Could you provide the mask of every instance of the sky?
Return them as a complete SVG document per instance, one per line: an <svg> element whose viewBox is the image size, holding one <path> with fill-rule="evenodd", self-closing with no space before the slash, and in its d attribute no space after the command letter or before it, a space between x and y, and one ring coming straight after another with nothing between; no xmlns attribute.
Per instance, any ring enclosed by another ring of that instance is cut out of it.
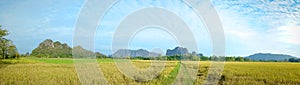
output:
<svg viewBox="0 0 300 85"><path fill-rule="evenodd" d="M231 56L247 56L256 53L264 53L287 54L300 57L300 37L298 33L300 33L300 1L296 0L288 0L284 1L270 0L212 0L211 2L218 14L224 30L225 36L226 55ZM0 0L0 24L3 28L8 30L10 34L6 38L11 39L17 47L19 52L22 53L30 52L46 39L50 39L66 43L70 46L72 46L75 26L82 7L86 1L82 0L18 0ZM152 7L162 8L170 11L174 13L185 22L192 32L197 42L197 50L188 49L191 51L196 51L205 55L212 55L212 46L210 37L204 22L197 15L190 6L184 4L182 0L121 0L108 10L107 13L100 22L95 35L95 47L94 51L101 52L105 54L111 54L112 41L115 37L113 36L118 26L125 17L143 8ZM163 51L167 49L172 49L179 45L176 39L168 32L150 27L151 28L140 31L133 36L129 45L129 49L146 49L150 51L157 48Z"/></svg>

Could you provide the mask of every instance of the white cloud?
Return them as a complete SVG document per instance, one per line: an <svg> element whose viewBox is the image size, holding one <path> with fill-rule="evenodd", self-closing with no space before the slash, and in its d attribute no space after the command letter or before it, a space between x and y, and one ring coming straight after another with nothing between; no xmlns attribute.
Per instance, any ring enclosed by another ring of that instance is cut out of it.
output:
<svg viewBox="0 0 300 85"><path fill-rule="evenodd" d="M291 44L300 45L300 34L299 36L300 30L300 26L294 25L291 25L287 26L282 26L276 29L280 32L277 34L280 36L279 39L281 41L285 43Z"/></svg>
<svg viewBox="0 0 300 85"><path fill-rule="evenodd" d="M229 55L236 55L247 56L251 54L260 52L271 53L277 53L294 55L298 56L300 55L295 48L295 46L299 46L299 40L300 38L298 33L300 33L300 26L293 25L279 26L274 25L275 28L269 28L269 29L259 24L253 24L252 18L246 17L235 10L225 9L217 9L221 19L224 29L226 37L226 54ZM264 24L266 23L262 23L260 24ZM272 21L269 22L272 23ZM290 23L292 22L287 22Z"/></svg>
<svg viewBox="0 0 300 85"><path fill-rule="evenodd" d="M285 25L288 21L289 23L292 22L298 24L299 24L300 18L300 11L299 7L300 7L299 1L295 0L233 0L229 1L219 0L213 0L212 2L215 6L219 8L220 9L237 11L235 12L243 17L245 19L249 19L247 20L252 21L251 23L259 24L267 26L270 26L270 28L275 28L278 26Z"/></svg>
<svg viewBox="0 0 300 85"><path fill-rule="evenodd" d="M110 41L112 37L110 36L118 25L119 22L120 24L120 20L124 19L125 16L126 18L126 14L130 14L132 12L137 10L138 9L146 7L151 7L155 6L159 8L163 8L168 10L176 14L186 23L191 29L190 29L196 37L198 42L202 45L198 46L200 50L202 49L201 53L202 52L204 51L208 54L209 52L205 51L207 50L208 50L210 46L205 43L209 43L209 39L207 39L208 36L205 29L204 29L201 21L193 12L190 8L180 1L173 1L169 0L171 1L155 1L152 3L148 2L150 3L142 2L145 4L139 4L138 6L134 5L131 5L131 2L124 3L126 2L119 3L108 12L107 16L104 17L100 27L101 27L105 28L101 31L106 32L112 32L109 34L97 34L97 37L103 38L108 42ZM165 46L160 46L166 49L171 47L178 46L168 43L168 42L173 40L170 36L162 35L161 36L159 31L151 32L152 31L148 31L143 33L143 35L138 35L138 37L135 37L135 40L140 41L146 42L150 42L154 35L157 36L154 38L160 38L158 39L154 39L160 41L160 43L158 43ZM154 44L155 43L150 43L146 45L141 45L137 47L139 47L144 46L149 48L153 48L150 46ZM182 36L187 36L184 41L192 40L188 38L190 38L191 37L184 34L179 35ZM171 17L169 20L173 22ZM148 19L146 18L140 18L143 19ZM167 16L168 18L168 15L164 15ZM149 39L151 40L146 40Z"/></svg>

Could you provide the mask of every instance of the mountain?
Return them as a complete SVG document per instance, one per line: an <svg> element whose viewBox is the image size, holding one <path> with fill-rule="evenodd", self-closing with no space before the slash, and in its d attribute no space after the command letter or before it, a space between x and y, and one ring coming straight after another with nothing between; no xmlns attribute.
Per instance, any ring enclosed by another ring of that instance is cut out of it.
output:
<svg viewBox="0 0 300 85"><path fill-rule="evenodd" d="M56 57L54 58L59 57L72 57L72 48L70 47L65 43L63 43L63 44L58 41L54 42L50 39L46 39L46 40L39 44L39 46L32 51L31 55L39 57L48 57L52 58Z"/></svg>
<svg viewBox="0 0 300 85"><path fill-rule="evenodd" d="M202 53L198 53L198 54L194 51L190 54L193 56L203 57L202 56L204 55Z"/></svg>
<svg viewBox="0 0 300 85"><path fill-rule="evenodd" d="M50 39L46 39L46 40L40 43L38 47L33 50L31 54L33 56L41 57L54 58L72 58L73 56L72 52L72 48L70 47L65 43L63 43L63 44L58 41L55 41L55 42ZM98 58L102 58L107 56L103 54L98 52L95 53L91 51L85 49L80 46L75 46L73 49L74 54L79 57L87 57L92 56L90 57L96 56Z"/></svg>
<svg viewBox="0 0 300 85"><path fill-rule="evenodd" d="M147 51L147 50L142 49L134 50L125 49L121 49L117 51L113 54L113 57L125 57L129 56L132 57L139 57L137 56L146 57L151 57L149 56L154 57L161 56L161 54L156 53Z"/></svg>
<svg viewBox="0 0 300 85"><path fill-rule="evenodd" d="M95 53L89 50L82 48L84 47L79 46L75 46L74 48L73 46L73 55L77 58L83 58L83 57L87 58L88 57L92 57L96 56L98 58L103 58L107 57L107 56L99 52L95 52Z"/></svg>
<svg viewBox="0 0 300 85"><path fill-rule="evenodd" d="M95 53L91 51L85 49L80 46L77 46L73 47L73 55L77 57L76 58L90 57L96 56L95 55Z"/></svg>
<svg viewBox="0 0 300 85"><path fill-rule="evenodd" d="M258 54L254 54L247 57L245 58L248 58L252 60L273 60L282 61L287 60L291 58L296 58L293 56L282 54L278 54L264 53L256 53Z"/></svg>
<svg viewBox="0 0 300 85"><path fill-rule="evenodd" d="M179 47L175 47L175 48L171 50L172 49L168 49L166 53L167 56L178 55L188 55L189 53L187 48Z"/></svg>

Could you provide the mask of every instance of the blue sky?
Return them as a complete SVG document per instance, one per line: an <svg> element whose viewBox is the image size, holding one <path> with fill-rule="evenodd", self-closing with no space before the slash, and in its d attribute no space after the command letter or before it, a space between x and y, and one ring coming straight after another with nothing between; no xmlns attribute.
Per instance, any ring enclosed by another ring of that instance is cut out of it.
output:
<svg viewBox="0 0 300 85"><path fill-rule="evenodd" d="M222 22L225 34L226 42L226 55L246 56L255 53L277 53L288 54L300 57L300 37L298 33L300 33L300 2L296 0L285 1L261 0L244 0L240 1L212 0L211 2L217 11ZM17 47L20 53L31 52L31 50L38 46L39 43L46 39L50 39L62 42L72 46L72 39L76 21L81 8L85 1L83 0L75 0L71 1L59 0L0 0L0 23L5 29L9 30L10 34L7 38L11 39ZM107 13L100 24L95 37L95 51L99 51L107 54L111 54L111 43L115 29L122 20L125 17L139 9L149 7L160 7L171 11L178 15L190 28L196 37L198 52L208 55L212 54L211 42L208 34L202 22L189 7L183 4L181 0L164 0L160 1L156 0L145 0L141 1L137 0L126 1L122 0L113 7ZM169 34L159 30L149 29L140 32L136 34L129 46L132 49L137 49L141 48L149 50L156 48L164 50L173 48L177 46L176 39L172 38Z"/></svg>

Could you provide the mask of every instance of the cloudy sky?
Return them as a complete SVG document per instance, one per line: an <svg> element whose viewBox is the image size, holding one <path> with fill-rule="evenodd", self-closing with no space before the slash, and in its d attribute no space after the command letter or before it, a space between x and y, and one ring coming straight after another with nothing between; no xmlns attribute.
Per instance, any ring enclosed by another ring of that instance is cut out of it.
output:
<svg viewBox="0 0 300 85"><path fill-rule="evenodd" d="M226 55L246 56L256 53L273 53L288 54L300 57L300 37L298 33L300 33L300 2L297 0L278 1L274 0L243 0L239 1L225 0L212 0L213 7L216 9L222 23L225 34L226 44ZM77 19L81 9L85 2L84 0L20 0L0 0L0 24L3 28L8 30L10 34L7 38L11 39L21 53L31 52L41 42L46 39L50 39L68 44L72 46L73 35ZM142 8L153 7L159 7L170 11L174 13L187 24L195 37L197 44L198 51L206 55L212 55L212 48L208 33L204 23L194 12L192 8L183 3L182 0L142 0L144 1L135 0L127 1L121 0L110 9L100 22L95 37L95 51L99 51L107 54L111 54L111 43L117 27L125 17ZM128 48L135 49L139 49L141 48L149 50L157 48L164 50L176 47L178 44L172 35L164 31L157 29L147 29L139 32L132 38Z"/></svg>

